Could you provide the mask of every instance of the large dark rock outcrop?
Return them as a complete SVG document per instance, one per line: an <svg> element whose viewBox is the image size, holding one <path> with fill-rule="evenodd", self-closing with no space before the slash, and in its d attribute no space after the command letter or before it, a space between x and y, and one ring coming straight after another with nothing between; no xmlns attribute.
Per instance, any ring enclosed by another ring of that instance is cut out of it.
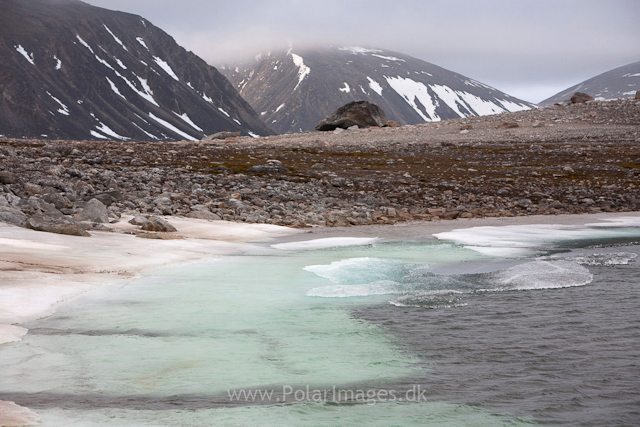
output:
<svg viewBox="0 0 640 427"><path fill-rule="evenodd" d="M339 128L346 129L353 126L364 127L376 126L380 127L387 126L388 120L384 111L377 105L364 101L354 101L341 107L330 117L323 120L314 128L319 131L330 131Z"/></svg>
<svg viewBox="0 0 640 427"><path fill-rule="evenodd" d="M59 216L43 214L37 214L27 220L24 225L25 227L33 230L66 235L86 237L92 236L76 222L64 216Z"/></svg>
<svg viewBox="0 0 640 427"><path fill-rule="evenodd" d="M572 104L585 103L591 101L595 100L594 99L593 97L587 94L579 92L576 92L570 99Z"/></svg>

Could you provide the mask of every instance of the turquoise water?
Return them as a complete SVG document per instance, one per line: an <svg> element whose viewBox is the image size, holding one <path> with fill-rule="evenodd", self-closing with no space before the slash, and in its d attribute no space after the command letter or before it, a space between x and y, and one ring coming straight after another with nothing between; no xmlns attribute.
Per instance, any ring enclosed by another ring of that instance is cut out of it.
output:
<svg viewBox="0 0 640 427"><path fill-rule="evenodd" d="M41 414L44 426L143 425L290 426L423 425L480 426L491 425L530 425L534 420L522 414L496 413L492 409L438 400L436 395L416 393L410 379L428 377L436 367L425 365L422 356L404 346L385 325L366 321L352 313L367 307L387 306L402 311L406 323L407 310L463 310L476 294L521 291L546 292L550 289L587 286L594 280L588 265L613 259L627 265L636 255L619 256L582 254L583 260L560 254L561 259L547 256L560 250L549 245L546 258L495 258L451 242L428 242L392 242L356 247L302 251L271 250L266 256L226 257L208 262L158 270L123 285L100 287L61 307L54 316L26 325L31 331L22 342L6 345L0 350L0 400L12 400ZM627 232L628 236L640 235L636 229Z"/></svg>

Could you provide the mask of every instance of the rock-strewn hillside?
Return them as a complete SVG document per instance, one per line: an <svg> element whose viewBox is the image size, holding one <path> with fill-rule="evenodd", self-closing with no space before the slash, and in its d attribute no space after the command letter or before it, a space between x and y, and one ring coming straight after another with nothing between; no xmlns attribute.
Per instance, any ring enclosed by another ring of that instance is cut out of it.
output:
<svg viewBox="0 0 640 427"><path fill-rule="evenodd" d="M0 8L0 136L74 139L195 140L217 131L241 131L245 134L268 135L273 133L241 97L225 77L198 57L177 44L172 37L139 16L98 8L76 0L1 0Z"/></svg>
<svg viewBox="0 0 640 427"><path fill-rule="evenodd" d="M46 229L67 228L71 219L81 220L93 198L109 206L101 211L115 222L121 214L170 215L294 226L340 226L370 224L392 224L399 221L640 210L640 157L637 149L640 138L640 101L627 100L581 104L407 126L293 134L258 138L240 137L230 141L188 142L168 142L0 140L0 221L24 224L31 217L31 226ZM97 227L85 222L81 225L89 229Z"/></svg>
<svg viewBox="0 0 640 427"><path fill-rule="evenodd" d="M281 133L313 130L318 122L331 114L339 107L353 101L368 101L381 107L389 118L403 124L415 124L454 118L502 113L532 108L532 104L515 98L477 81L410 56L385 50L354 47L333 47L322 49L311 49L299 51L292 49L263 54L249 63L236 66L225 66L219 67L267 123Z"/></svg>

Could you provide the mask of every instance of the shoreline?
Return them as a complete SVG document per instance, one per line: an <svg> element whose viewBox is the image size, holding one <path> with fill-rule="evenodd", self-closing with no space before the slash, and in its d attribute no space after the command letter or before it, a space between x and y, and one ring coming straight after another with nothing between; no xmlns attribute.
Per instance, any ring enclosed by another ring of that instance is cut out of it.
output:
<svg viewBox="0 0 640 427"><path fill-rule="evenodd" d="M237 254L245 255L260 254L273 244L332 238L356 237L377 238L385 240L404 240L423 241L436 240L435 234L458 229L540 224L581 225L628 217L640 218L640 211L617 213L550 215L532 216L481 218L399 223L392 225L376 225L352 227L319 227L311 229L297 229L265 224L251 224L172 217L166 219L179 230L174 233L159 233L170 236L167 240L142 238L126 233L136 229L125 215L119 223L109 225L112 231L94 232L92 237L86 238L35 231L0 222L0 244L4 245L0 259L0 345L20 340L28 331L18 325L53 314L57 305L70 300L94 287L134 278L137 274L162 267L206 260Z"/></svg>
<svg viewBox="0 0 640 427"><path fill-rule="evenodd" d="M91 289L134 278L140 273L162 267L198 262L231 255L260 255L277 243L300 242L317 239L344 238L378 238L384 240L436 241L434 234L477 227L523 226L540 224L574 226L612 222L632 218L640 223L640 211L619 213L552 215L463 219L352 227L319 227L309 231L264 224L247 224L174 217L168 219L178 230L170 240L140 238L134 234L124 234L135 228L126 221L109 225L112 231L94 232L91 238L76 237L35 231L0 222L0 244L4 246L0 258L0 351L3 344L20 341L29 330L19 325L54 314L59 304L70 301ZM37 425L40 416L29 409L8 401L0 401L0 424L20 420L20 424L8 425Z"/></svg>
<svg viewBox="0 0 640 427"><path fill-rule="evenodd" d="M512 217L459 218L454 220L424 221L418 221L398 223L391 225L363 225L355 227L320 227L309 230L302 229L300 235L276 237L268 243L286 243L296 241L323 238L343 237L347 235L351 237L374 237L393 240L434 241L438 239L432 235L459 229L464 229L478 227L494 227L541 224L548 225L564 225L568 226L604 222L617 218L636 217L640 220L640 211L632 211L628 212L594 213L546 215L533 215ZM309 239L300 239L301 235Z"/></svg>

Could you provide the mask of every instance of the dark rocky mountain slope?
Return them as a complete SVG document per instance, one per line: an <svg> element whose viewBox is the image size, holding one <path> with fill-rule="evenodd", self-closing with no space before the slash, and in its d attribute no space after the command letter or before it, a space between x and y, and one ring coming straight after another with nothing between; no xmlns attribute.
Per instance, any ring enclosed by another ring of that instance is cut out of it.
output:
<svg viewBox="0 0 640 427"><path fill-rule="evenodd" d="M252 62L236 66L222 65L219 70L227 76L268 125L282 133L289 131L296 132L313 130L319 121L330 115L339 107L353 101L368 101L381 107L389 118L401 124L415 124L446 119L517 111L532 108L533 104L515 98L477 81L410 56L385 50L354 47L330 47L297 51L291 49L259 55Z"/></svg>
<svg viewBox="0 0 640 427"><path fill-rule="evenodd" d="M1 0L0 6L0 135L12 137L29 137L67 139L195 140L217 131L241 131L245 135L268 135L273 133L223 75L194 54L179 46L171 36L139 16L95 7L76 0Z"/></svg>
<svg viewBox="0 0 640 427"><path fill-rule="evenodd" d="M585 81L569 88L541 102L540 105L546 106L565 101L570 99L575 92L581 92L589 95L600 101L632 97L640 90L640 61L611 70L599 75Z"/></svg>

